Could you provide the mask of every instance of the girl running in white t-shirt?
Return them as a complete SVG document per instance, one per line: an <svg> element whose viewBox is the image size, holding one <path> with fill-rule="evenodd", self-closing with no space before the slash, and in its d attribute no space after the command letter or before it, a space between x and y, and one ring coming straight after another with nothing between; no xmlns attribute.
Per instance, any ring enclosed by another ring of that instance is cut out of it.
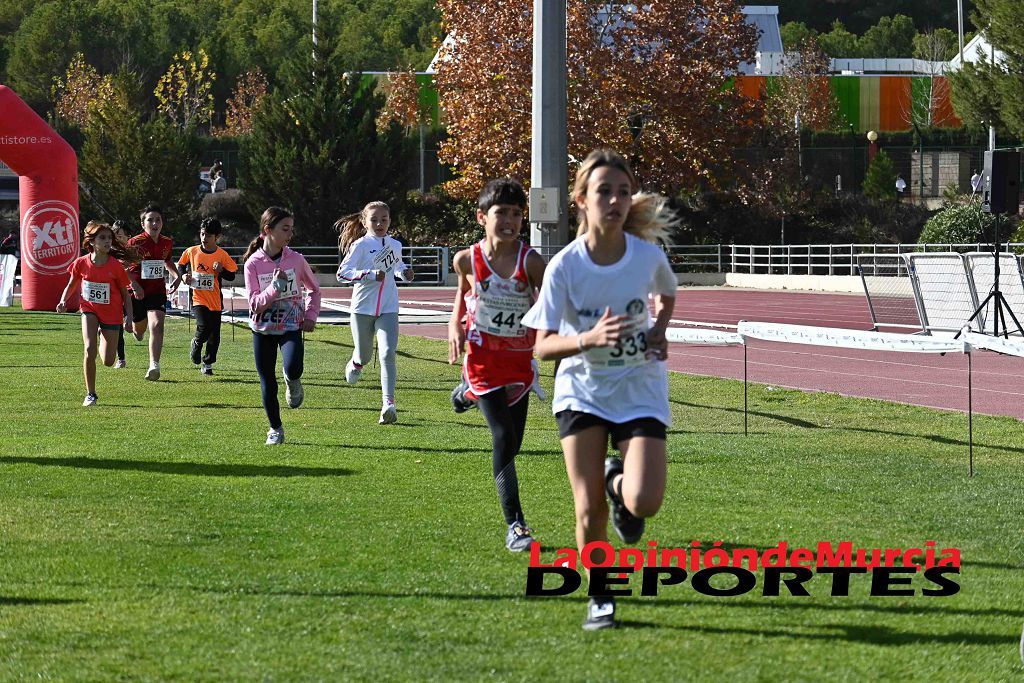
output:
<svg viewBox="0 0 1024 683"><path fill-rule="evenodd" d="M339 233L339 252L344 256L336 275L339 282L354 284L351 302L351 327L354 347L353 354L346 366L345 375L349 384L357 384L363 368L371 359L374 335L376 335L381 364L382 407L378 424L390 424L398 421L395 402L396 356L398 337L398 300L396 277L407 282L414 280L414 271L401 259L402 243L387 235L390 224L390 211L385 203L377 201L366 205L360 213L343 217L334 224Z"/></svg>
<svg viewBox="0 0 1024 683"><path fill-rule="evenodd" d="M580 550L591 541L606 541L610 500L613 526L623 542L636 543L644 532L645 518L653 516L662 504L666 480L666 430L671 421L668 400L665 332L675 304L676 280L663 250L654 243L673 222L662 197L638 193L639 183L625 159L611 150L596 150L585 159L576 176L573 194L579 213L578 238L550 260L538 300L522 322L538 330L536 351L541 360L561 360L555 379L553 403L576 510L576 540ZM615 603L612 597L591 598L583 628L593 630L615 626ZM623 457L607 457L609 438ZM649 298L654 300L655 320L649 313Z"/></svg>

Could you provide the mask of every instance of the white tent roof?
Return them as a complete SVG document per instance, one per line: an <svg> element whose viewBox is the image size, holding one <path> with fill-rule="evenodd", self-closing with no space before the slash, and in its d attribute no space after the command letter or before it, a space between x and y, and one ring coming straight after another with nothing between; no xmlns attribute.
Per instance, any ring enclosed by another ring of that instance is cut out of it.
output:
<svg viewBox="0 0 1024 683"><path fill-rule="evenodd" d="M975 63L980 62L983 55L990 62L997 64L1002 64L1005 60L1005 56L1001 51L994 49L981 32L965 44L963 52L964 63ZM959 70L962 66L959 53L949 61L949 70Z"/></svg>
<svg viewBox="0 0 1024 683"><path fill-rule="evenodd" d="M782 53L782 42L778 19L778 6L748 5L743 9L747 22L755 26L759 32L759 39L757 49L758 56L762 53ZM748 74L759 73L755 63L742 64L740 68L741 73ZM435 69L440 51L439 49L425 72L431 74L435 73ZM450 46L453 39L449 34L442 43L442 47ZM635 10L635 5L625 5L628 7Z"/></svg>

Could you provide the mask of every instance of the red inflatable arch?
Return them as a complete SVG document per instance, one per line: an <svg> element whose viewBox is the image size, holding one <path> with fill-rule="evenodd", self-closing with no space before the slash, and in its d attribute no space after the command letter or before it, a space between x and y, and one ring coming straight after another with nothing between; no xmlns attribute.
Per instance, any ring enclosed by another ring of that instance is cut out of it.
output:
<svg viewBox="0 0 1024 683"><path fill-rule="evenodd" d="M19 175L20 229L22 260L22 307L27 310L54 310L69 279L67 268L80 253L78 201L77 160L74 150L41 118L8 87L0 85L0 159Z"/></svg>

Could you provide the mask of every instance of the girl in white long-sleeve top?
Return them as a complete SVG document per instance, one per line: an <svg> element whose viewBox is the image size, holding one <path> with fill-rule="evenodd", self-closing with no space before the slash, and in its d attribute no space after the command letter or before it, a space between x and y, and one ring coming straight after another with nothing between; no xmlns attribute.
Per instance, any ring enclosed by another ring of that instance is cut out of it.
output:
<svg viewBox="0 0 1024 683"><path fill-rule="evenodd" d="M344 256L336 276L339 282L354 284L351 302L351 326L354 348L353 354L346 367L346 379L350 385L358 382L364 365L369 362L372 352L373 338L376 334L381 366L382 407L378 424L389 424L398 421L395 403L396 355L398 336L398 298L396 277L407 282L414 278L413 269L401 259L402 243L387 235L390 224L390 211L385 203L377 201L367 204L361 212L343 217L334 224L339 233L339 251Z"/></svg>

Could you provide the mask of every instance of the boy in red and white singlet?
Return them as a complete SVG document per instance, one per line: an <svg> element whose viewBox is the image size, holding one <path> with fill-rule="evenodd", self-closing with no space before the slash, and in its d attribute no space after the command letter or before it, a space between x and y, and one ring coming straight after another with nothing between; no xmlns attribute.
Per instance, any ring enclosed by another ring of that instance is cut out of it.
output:
<svg viewBox="0 0 1024 683"><path fill-rule="evenodd" d="M545 265L541 256L518 239L524 223L526 195L518 181L506 178L490 181L478 197L477 221L485 228L485 237L477 244L456 254L453 264L459 279L453 313L449 323L449 362L455 364L466 347L462 384L453 392L452 401L458 413L464 411L475 402L485 417L492 434L492 467L499 497L507 526L506 546L510 551L521 552L528 549L533 540L521 508L514 460L521 447L528 407L528 396L537 376L533 355L535 332L520 323L530 308L543 279Z"/></svg>

